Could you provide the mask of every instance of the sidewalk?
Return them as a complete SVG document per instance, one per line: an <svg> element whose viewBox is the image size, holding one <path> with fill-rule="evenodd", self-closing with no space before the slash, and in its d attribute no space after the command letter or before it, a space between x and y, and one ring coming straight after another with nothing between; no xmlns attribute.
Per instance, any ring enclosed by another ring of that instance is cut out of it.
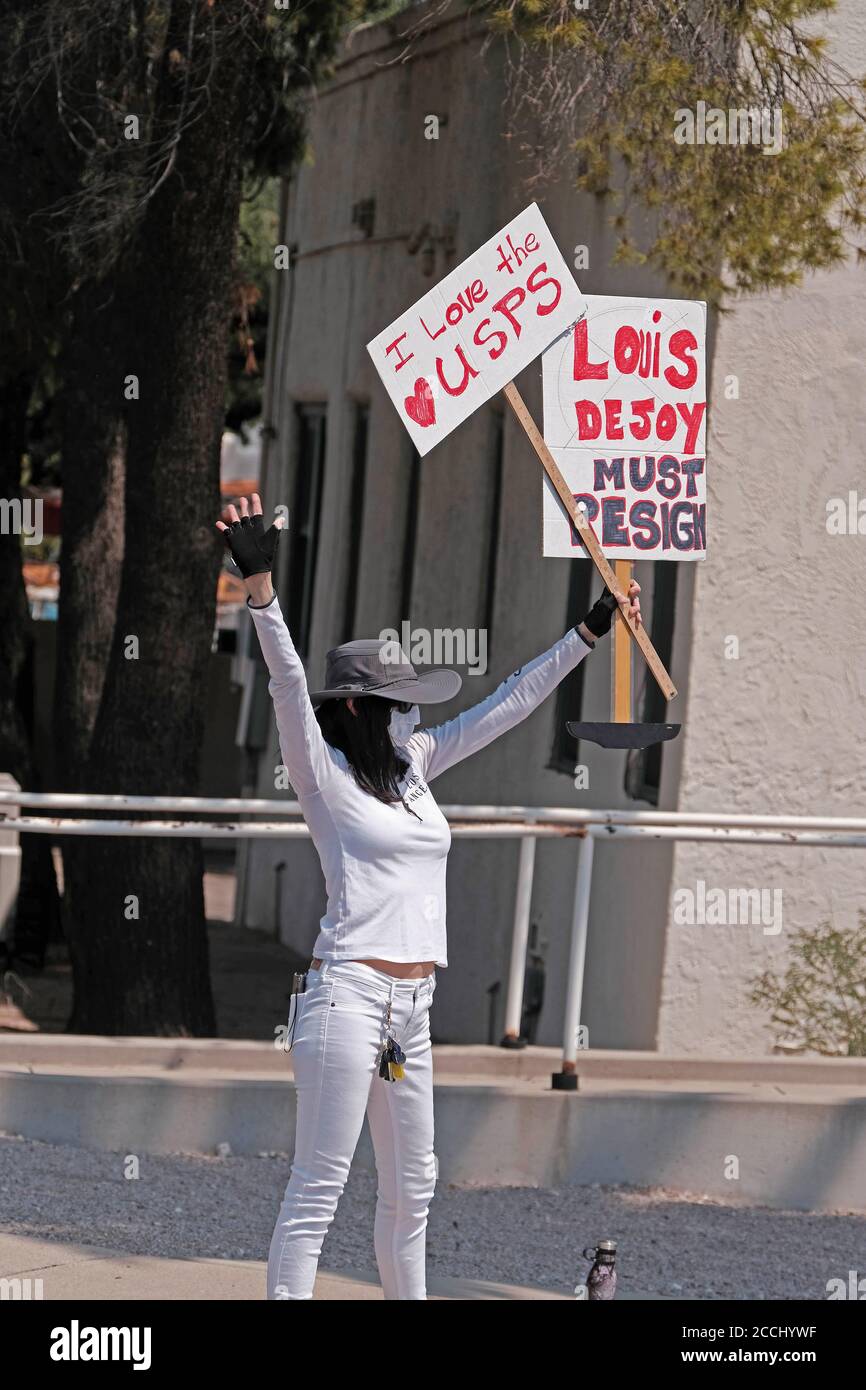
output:
<svg viewBox="0 0 866 1390"><path fill-rule="evenodd" d="M80 1245L68 1245L0 1232L0 1279L42 1280L45 1301L70 1300L122 1301L129 1300L262 1300L265 1288L265 1263L256 1261L214 1260L182 1260L127 1255L121 1252ZM571 1296L563 1292L441 1277L429 1280L430 1301L476 1300L571 1300ZM317 1281L315 1300L382 1300L382 1293L375 1273L322 1271Z"/></svg>

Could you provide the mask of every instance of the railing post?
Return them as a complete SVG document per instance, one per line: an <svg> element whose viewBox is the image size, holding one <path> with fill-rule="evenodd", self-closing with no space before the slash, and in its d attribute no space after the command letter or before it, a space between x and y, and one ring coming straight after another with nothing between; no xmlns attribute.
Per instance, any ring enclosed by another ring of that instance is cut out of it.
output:
<svg viewBox="0 0 866 1390"><path fill-rule="evenodd" d="M552 1075L552 1089L576 1091L578 1087L577 1064L577 1035L580 1022L591 891L594 842L592 827L587 827L587 831L580 844L577 867L566 997L562 1069Z"/></svg>
<svg viewBox="0 0 866 1390"><path fill-rule="evenodd" d="M5 943L11 939L13 918L19 886L21 854L18 831L2 827L0 820L0 942ZM21 790L16 780L9 773L0 773L0 787L6 793L16 793ZM9 818L17 818L20 813L19 806L9 805Z"/></svg>
<svg viewBox="0 0 866 1390"><path fill-rule="evenodd" d="M536 845L536 838L533 834L521 837L519 864L515 900L510 962L505 1012L505 1032L500 1045L504 1047L519 1047L527 1045L520 1041L520 1032L533 883Z"/></svg>

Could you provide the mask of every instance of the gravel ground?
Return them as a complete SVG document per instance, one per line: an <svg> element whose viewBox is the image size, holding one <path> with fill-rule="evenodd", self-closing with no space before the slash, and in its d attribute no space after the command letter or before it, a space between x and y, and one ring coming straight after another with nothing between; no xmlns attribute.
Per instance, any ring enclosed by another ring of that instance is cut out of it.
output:
<svg viewBox="0 0 866 1390"><path fill-rule="evenodd" d="M440 1184L431 1209L428 1236L428 1268L439 1274L571 1291L588 1271L581 1249L607 1237L619 1240L619 1272L622 1289L686 1298L825 1299L828 1278L848 1279L849 1269L866 1275L866 1213L813 1214L734 1205L679 1192L598 1187L551 1189L458 1187ZM124 1176L125 1156L0 1136L0 1228L13 1233L114 1248L130 1254L264 1260L289 1167L287 1155L250 1157L142 1156L138 1180ZM374 1177L353 1173L324 1246L321 1267L330 1270L373 1270Z"/></svg>

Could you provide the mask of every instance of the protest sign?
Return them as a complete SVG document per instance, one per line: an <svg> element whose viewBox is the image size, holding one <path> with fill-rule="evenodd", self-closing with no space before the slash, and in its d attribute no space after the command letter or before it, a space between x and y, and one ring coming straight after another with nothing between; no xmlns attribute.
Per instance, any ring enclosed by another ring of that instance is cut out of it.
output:
<svg viewBox="0 0 866 1390"><path fill-rule="evenodd" d="M423 455L511 380L583 314L585 302L539 210L534 202L460 265L367 345L373 362L419 453Z"/></svg>
<svg viewBox="0 0 866 1390"><path fill-rule="evenodd" d="M585 318L543 354L544 438L567 484L590 524L606 556L620 560L695 560L706 554L706 305L699 301L587 295ZM570 556L583 553L579 535L562 510L555 490L546 478L543 501L543 555Z"/></svg>
<svg viewBox="0 0 866 1390"><path fill-rule="evenodd" d="M565 514L564 525L579 536L606 585L619 597L628 592L609 563L517 389L513 377L551 345L574 340L568 331L585 313L586 305L536 205L532 204L367 345L371 358L418 451L422 456L501 388L544 469ZM621 616L667 700L676 696L676 688L642 626L620 609Z"/></svg>

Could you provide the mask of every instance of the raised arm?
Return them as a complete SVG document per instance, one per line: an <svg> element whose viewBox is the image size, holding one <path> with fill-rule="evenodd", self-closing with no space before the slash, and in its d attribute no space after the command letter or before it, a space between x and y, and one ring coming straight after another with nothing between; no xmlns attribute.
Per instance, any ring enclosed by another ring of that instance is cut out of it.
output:
<svg viewBox="0 0 866 1390"><path fill-rule="evenodd" d="M526 718L559 684L565 676L579 664L591 649L590 644L574 629L547 651L513 673L487 698L443 724L414 734L407 747L420 764L428 781L482 748Z"/></svg>
<svg viewBox="0 0 866 1390"><path fill-rule="evenodd" d="M303 664L295 648L272 585L270 565L273 560L281 522L264 532L259 495L253 495L251 514L245 498L241 502L241 517L231 506L223 514L229 524L216 523L225 534L227 544L244 577L248 595L247 603L270 676L269 691L274 703L282 759L294 789L300 794L312 794L322 789L334 770L331 753L322 735L310 700Z"/></svg>
<svg viewBox="0 0 866 1390"><path fill-rule="evenodd" d="M248 608L253 620L270 677L268 689L274 704L282 759L294 788L298 793L311 794L322 789L332 774L334 766L310 701L304 669L281 611L276 594L260 607L248 599Z"/></svg>
<svg viewBox="0 0 866 1390"><path fill-rule="evenodd" d="M547 651L513 673L487 698L444 724L415 733L407 746L421 767L428 781L482 748L526 718L592 650L596 638L609 631L611 620L618 603L640 622L639 587L633 580L628 595L618 599L606 592L583 621Z"/></svg>

